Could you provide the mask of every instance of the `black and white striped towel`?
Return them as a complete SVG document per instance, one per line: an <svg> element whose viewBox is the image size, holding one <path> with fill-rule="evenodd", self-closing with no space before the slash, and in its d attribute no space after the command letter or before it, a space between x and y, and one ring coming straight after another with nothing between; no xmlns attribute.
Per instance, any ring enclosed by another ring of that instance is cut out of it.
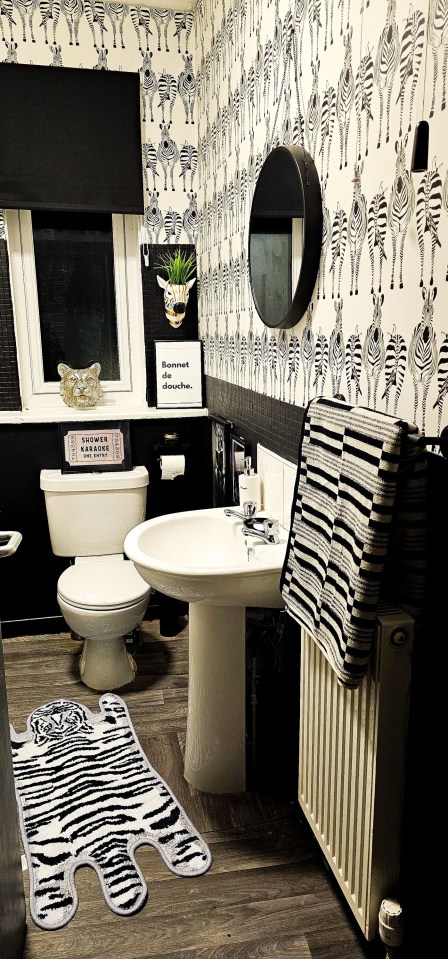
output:
<svg viewBox="0 0 448 959"><path fill-rule="evenodd" d="M288 546L281 578L281 590L290 616L309 631L334 669L342 685L357 688L367 669L380 595L416 616L421 613L424 600L426 563L426 453L414 442L419 435L417 428L389 415L332 399L317 398L309 404L304 419Z"/></svg>

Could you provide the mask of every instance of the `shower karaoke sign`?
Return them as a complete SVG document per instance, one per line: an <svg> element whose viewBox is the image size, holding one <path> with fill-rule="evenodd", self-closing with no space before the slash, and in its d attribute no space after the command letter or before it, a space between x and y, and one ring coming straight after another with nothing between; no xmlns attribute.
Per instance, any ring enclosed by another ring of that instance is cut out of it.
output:
<svg viewBox="0 0 448 959"><path fill-rule="evenodd" d="M202 396L202 341L156 341L155 346L156 374L156 404L158 408L176 408L203 407Z"/></svg>
<svg viewBox="0 0 448 959"><path fill-rule="evenodd" d="M61 460L61 469L63 473L83 470L88 471L97 471L126 470L131 468L129 423L119 422L93 423L59 424L59 433Z"/></svg>

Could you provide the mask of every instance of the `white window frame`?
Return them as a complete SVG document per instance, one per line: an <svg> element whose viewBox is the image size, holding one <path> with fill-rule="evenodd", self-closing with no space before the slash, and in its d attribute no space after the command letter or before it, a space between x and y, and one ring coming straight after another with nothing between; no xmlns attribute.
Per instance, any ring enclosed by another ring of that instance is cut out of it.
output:
<svg viewBox="0 0 448 959"><path fill-rule="evenodd" d="M119 362L121 375L119 381L101 381L104 395L102 403L88 413L100 418L107 412L122 416L129 412L147 409L145 352L143 328L143 304L141 274L138 217L114 213L112 217L113 235L115 290ZM60 395L58 381L48 382L44 378L42 349L31 213L26 210L4 210L5 215L20 383L23 410L40 414L48 413L48 419L60 419L61 405L72 419L86 420L86 411L66 407Z"/></svg>

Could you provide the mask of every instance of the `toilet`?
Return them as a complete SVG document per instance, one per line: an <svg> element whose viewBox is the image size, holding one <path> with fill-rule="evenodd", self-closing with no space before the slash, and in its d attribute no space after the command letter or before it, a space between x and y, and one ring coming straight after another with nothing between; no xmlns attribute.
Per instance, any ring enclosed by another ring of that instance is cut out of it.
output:
<svg viewBox="0 0 448 959"><path fill-rule="evenodd" d="M40 486L44 493L52 550L55 555L69 557L75 560L60 576L57 585L58 603L67 626L85 640L79 664L81 679L90 688L104 691L118 688L133 681L137 666L126 648L124 638L141 620L148 605L151 589L123 553L123 543L128 532L145 519L148 473L144 466L136 466L132 470L91 473L63 473L59 470L43 469L40 474Z"/></svg>

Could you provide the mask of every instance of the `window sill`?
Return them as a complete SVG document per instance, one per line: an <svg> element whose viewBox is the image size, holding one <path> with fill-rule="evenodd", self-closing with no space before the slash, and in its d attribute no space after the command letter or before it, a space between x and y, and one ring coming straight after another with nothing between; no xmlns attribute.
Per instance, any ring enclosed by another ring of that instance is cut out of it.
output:
<svg viewBox="0 0 448 959"><path fill-rule="evenodd" d="M123 404L113 408L101 406L83 411L65 406L60 409L52 408L36 410L0 411L0 424L45 423L81 422L94 421L152 419L178 419L190 417L203 417L208 415L207 407L197 408L178 408L161 409L154 407L127 406Z"/></svg>

